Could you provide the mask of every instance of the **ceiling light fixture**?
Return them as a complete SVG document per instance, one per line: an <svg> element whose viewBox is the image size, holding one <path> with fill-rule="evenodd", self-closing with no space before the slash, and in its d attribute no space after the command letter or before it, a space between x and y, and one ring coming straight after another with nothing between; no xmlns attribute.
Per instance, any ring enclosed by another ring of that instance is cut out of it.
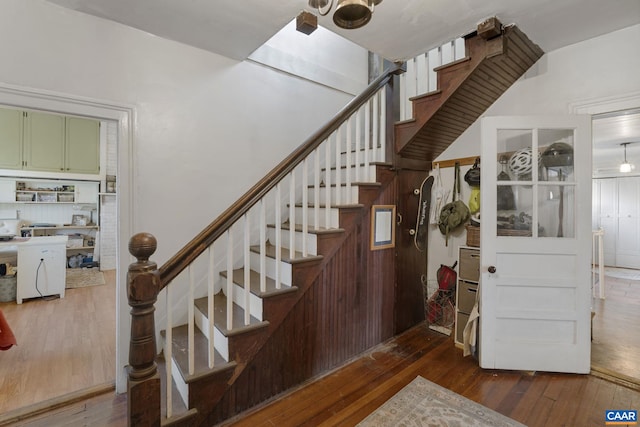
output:
<svg viewBox="0 0 640 427"><path fill-rule="evenodd" d="M626 149L629 142L628 142L620 144L624 147L624 162L620 164L619 171L622 173L627 173L631 172L634 167L632 164L627 161L626 153Z"/></svg>
<svg viewBox="0 0 640 427"><path fill-rule="evenodd" d="M345 29L357 29L367 24L371 19L375 6L381 3L383 0L337 0L333 18L334 23L339 27ZM333 0L308 0L308 3L311 8L316 9L321 16L327 15L333 7Z"/></svg>

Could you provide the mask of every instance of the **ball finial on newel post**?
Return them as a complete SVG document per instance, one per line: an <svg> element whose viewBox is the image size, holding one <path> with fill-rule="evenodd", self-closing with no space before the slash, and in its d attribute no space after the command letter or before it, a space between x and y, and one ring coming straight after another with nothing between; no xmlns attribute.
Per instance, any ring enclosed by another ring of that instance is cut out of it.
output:
<svg viewBox="0 0 640 427"><path fill-rule="evenodd" d="M151 256L156 251L157 247L157 241L155 237L151 234L146 232L138 233L131 237L128 246L130 254L134 256L140 262L144 262L148 261Z"/></svg>

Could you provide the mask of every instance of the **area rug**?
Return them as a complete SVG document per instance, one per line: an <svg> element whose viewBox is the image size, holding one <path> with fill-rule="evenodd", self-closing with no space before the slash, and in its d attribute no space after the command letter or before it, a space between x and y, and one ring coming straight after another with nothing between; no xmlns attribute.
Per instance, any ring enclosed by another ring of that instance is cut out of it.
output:
<svg viewBox="0 0 640 427"><path fill-rule="evenodd" d="M525 427L524 425L479 404L418 376L414 380L361 422L357 426L366 427L408 426L423 427L431 426L444 427L461 427L488 426L511 427Z"/></svg>
<svg viewBox="0 0 640 427"><path fill-rule="evenodd" d="M97 268L70 268L66 270L66 289L78 288L101 285L105 284L104 274Z"/></svg>

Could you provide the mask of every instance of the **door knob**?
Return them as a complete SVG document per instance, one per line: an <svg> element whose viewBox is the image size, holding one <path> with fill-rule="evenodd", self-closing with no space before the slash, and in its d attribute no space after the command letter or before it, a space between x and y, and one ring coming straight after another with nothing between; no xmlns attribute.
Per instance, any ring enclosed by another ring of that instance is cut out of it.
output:
<svg viewBox="0 0 640 427"><path fill-rule="evenodd" d="M488 272L492 274L496 272L496 267L494 266L489 266L488 268Z"/></svg>

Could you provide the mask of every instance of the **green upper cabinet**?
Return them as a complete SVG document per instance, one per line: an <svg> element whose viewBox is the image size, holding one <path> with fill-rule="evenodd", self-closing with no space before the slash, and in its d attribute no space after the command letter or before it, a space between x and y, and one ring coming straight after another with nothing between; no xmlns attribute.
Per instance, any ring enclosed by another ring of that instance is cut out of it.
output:
<svg viewBox="0 0 640 427"><path fill-rule="evenodd" d="M22 169L23 165L22 149L23 129L23 112L19 110L6 109L2 108L0 111L0 154L0 168L9 169Z"/></svg>
<svg viewBox="0 0 640 427"><path fill-rule="evenodd" d="M72 117L66 117L66 135L65 164L67 172L93 174L99 173L99 122L95 120Z"/></svg>
<svg viewBox="0 0 640 427"><path fill-rule="evenodd" d="M100 122L96 120L50 113L0 108L0 160L0 169L17 169L61 173L88 174L99 174L100 164Z"/></svg>
<svg viewBox="0 0 640 427"><path fill-rule="evenodd" d="M65 171L64 161L65 139L65 116L34 112L28 112L25 121L24 143L25 157L25 169L40 171L61 172Z"/></svg>

